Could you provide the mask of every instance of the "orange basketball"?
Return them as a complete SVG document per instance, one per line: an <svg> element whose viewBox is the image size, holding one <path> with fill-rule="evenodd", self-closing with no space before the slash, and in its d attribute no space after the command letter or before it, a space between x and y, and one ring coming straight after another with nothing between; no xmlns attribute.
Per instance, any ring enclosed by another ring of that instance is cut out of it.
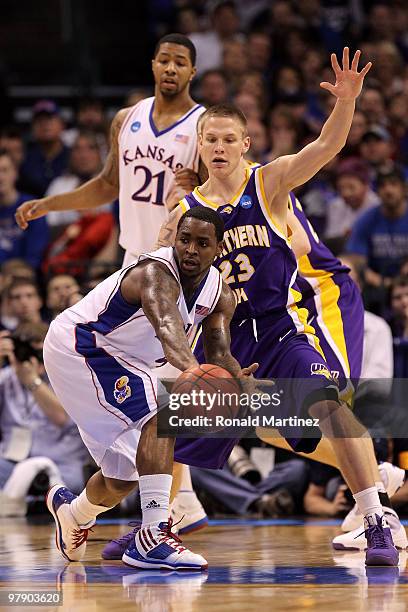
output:
<svg viewBox="0 0 408 612"><path fill-rule="evenodd" d="M172 389L172 394L177 394L183 400L178 411L178 417L185 420L195 419L192 425L186 426L199 433L219 431L230 425L224 425L225 419L231 419L238 416L240 408L239 402L240 390L239 382L225 368L212 364L203 364L188 369L181 374L175 382ZM212 420L205 423L194 417L206 417Z"/></svg>

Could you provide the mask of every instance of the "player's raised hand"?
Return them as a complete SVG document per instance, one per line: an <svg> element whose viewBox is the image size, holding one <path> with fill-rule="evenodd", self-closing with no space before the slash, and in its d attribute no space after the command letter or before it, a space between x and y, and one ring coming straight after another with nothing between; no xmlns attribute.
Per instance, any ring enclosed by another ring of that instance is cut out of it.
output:
<svg viewBox="0 0 408 612"><path fill-rule="evenodd" d="M24 230L28 227L28 223L33 220L41 217L45 215L49 212L48 207L45 200L33 200L22 203L17 209L15 215L15 219L20 228Z"/></svg>
<svg viewBox="0 0 408 612"><path fill-rule="evenodd" d="M372 66L371 62L367 63L365 67L358 73L358 65L361 54L360 50L356 51L350 67L349 60L349 47L343 48L342 69L339 64L335 53L331 54L331 61L336 80L334 85L328 82L323 82L319 85L328 91L339 99L346 100L353 100L358 97L361 91L364 78Z"/></svg>

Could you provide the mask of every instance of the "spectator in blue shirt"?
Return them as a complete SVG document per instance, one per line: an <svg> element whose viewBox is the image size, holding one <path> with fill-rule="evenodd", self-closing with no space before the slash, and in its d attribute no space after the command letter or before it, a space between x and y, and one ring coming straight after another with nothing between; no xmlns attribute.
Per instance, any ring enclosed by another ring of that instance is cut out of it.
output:
<svg viewBox="0 0 408 612"><path fill-rule="evenodd" d="M403 173L395 166L378 175L378 194L380 198L381 204L367 211L357 220L347 245L347 251L352 257L356 265L362 268L364 280L369 293L368 299L372 301L372 308L381 311L386 299L386 292L390 286L393 278L398 274L402 262L408 255L408 210L406 196L406 186Z"/></svg>
<svg viewBox="0 0 408 612"><path fill-rule="evenodd" d="M34 221L26 231L21 230L16 223L14 216L17 208L25 201L32 199L32 195L18 192L16 188L17 172L13 159L8 151L0 148L0 265L7 260L17 258L22 259L37 269L40 265L46 247L48 243L48 228L45 217Z"/></svg>
<svg viewBox="0 0 408 612"><path fill-rule="evenodd" d="M32 132L34 141L28 148L27 153L21 168L22 179L29 181L34 186L33 193L36 197L43 197L51 181L62 174L67 170L69 162L69 148L65 146L62 140L64 125L57 105L52 100L41 100L33 107Z"/></svg>

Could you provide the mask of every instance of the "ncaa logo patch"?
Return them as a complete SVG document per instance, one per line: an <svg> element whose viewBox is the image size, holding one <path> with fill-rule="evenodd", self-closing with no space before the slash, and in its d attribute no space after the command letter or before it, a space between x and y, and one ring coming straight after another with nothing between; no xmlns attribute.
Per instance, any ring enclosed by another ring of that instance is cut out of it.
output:
<svg viewBox="0 0 408 612"><path fill-rule="evenodd" d="M253 206L252 200L249 196L245 195L241 197L240 202L240 206L245 209L248 209L252 207L252 204Z"/></svg>
<svg viewBox="0 0 408 612"><path fill-rule="evenodd" d="M136 121L132 123L130 128L133 133L137 132L140 129L141 125L140 121Z"/></svg>
<svg viewBox="0 0 408 612"><path fill-rule="evenodd" d="M117 403L120 404L124 402L127 398L131 396L131 387L128 385L129 379L127 376L122 376L115 381L114 388L114 397Z"/></svg>

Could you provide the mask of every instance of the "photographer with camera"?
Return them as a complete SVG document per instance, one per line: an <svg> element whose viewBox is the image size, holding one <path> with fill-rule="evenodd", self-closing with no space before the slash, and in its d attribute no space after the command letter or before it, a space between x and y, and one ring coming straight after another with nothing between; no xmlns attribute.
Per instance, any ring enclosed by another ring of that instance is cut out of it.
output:
<svg viewBox="0 0 408 612"><path fill-rule="evenodd" d="M78 492L84 487L83 468L89 457L76 426L71 420L54 393L47 379L42 360L42 348L44 339L48 330L48 324L41 322L27 322L19 325L13 335L6 331L0 332L0 357L8 360L8 365L0 370L0 514L19 515L26 514L26 494L35 480L43 487L62 481L72 490Z"/></svg>

